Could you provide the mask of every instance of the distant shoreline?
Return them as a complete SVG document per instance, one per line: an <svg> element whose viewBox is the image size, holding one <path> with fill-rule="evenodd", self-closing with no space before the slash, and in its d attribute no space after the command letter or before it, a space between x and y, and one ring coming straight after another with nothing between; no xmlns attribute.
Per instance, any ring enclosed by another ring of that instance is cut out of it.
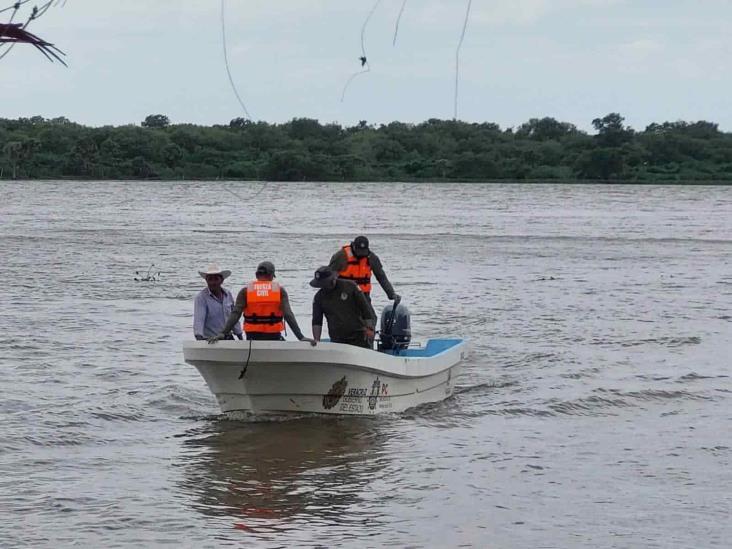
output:
<svg viewBox="0 0 732 549"><path fill-rule="evenodd" d="M607 184L640 185L732 185L732 133L721 132L716 123L706 121L653 123L640 132L625 125L623 117L614 112L591 122L598 133L592 135L579 130L575 125L550 118L532 119L516 128L501 129L497 124L431 119L416 125L398 122L376 126L363 122L350 127L300 117L279 125L236 118L227 125L201 126L171 123L165 115L150 115L139 125L87 127L63 118L46 119L39 116L14 120L0 119L0 180L183 181L271 181L366 182L439 183Z"/></svg>

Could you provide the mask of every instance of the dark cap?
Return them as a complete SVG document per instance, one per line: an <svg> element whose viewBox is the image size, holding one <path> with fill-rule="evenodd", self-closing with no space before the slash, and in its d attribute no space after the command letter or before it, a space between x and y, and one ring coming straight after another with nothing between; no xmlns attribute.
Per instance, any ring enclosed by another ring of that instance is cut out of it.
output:
<svg viewBox="0 0 732 549"><path fill-rule="evenodd" d="M369 250L369 241L367 237L362 235L356 237L352 243L352 248L353 246L354 251L362 250L366 251Z"/></svg>
<svg viewBox="0 0 732 549"><path fill-rule="evenodd" d="M256 271L256 275L275 276L275 267L273 263L269 261L262 261L258 266Z"/></svg>
<svg viewBox="0 0 732 549"><path fill-rule="evenodd" d="M335 272L331 270L329 266L321 266L315 271L313 280L309 281L311 286L317 288L323 288L329 285L332 280L337 276Z"/></svg>
<svg viewBox="0 0 732 549"><path fill-rule="evenodd" d="M361 258L366 257L370 254L368 237L362 236L357 236L351 244L352 250L355 256Z"/></svg>

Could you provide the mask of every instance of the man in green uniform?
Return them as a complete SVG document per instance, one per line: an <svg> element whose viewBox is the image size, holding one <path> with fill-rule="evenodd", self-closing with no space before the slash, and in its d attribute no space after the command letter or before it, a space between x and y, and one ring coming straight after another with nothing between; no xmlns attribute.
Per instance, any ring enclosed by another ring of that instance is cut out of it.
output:
<svg viewBox="0 0 732 549"><path fill-rule="evenodd" d="M332 342L349 344L367 348L371 348L377 319L372 307L356 284L350 281L339 279L337 273L326 265L317 269L310 285L319 289L314 298L313 305L312 330L315 341L321 340L323 317L327 318L329 335Z"/></svg>

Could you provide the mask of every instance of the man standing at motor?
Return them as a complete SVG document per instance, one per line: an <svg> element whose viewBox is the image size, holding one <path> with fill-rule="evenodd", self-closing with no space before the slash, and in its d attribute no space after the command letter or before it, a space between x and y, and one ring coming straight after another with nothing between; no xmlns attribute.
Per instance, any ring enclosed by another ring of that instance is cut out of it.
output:
<svg viewBox="0 0 732 549"><path fill-rule="evenodd" d="M329 266L331 270L337 273L339 278L356 283L370 304L371 299L370 295L372 289L371 276L374 275L389 299L394 300L398 297L386 275L378 256L370 250L368 237L358 235L350 244L346 244L332 256Z"/></svg>

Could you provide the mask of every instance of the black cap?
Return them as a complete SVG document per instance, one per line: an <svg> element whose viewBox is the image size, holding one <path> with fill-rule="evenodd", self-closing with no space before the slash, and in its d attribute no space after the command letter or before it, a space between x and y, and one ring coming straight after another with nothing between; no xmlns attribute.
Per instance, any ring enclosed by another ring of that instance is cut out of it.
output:
<svg viewBox="0 0 732 549"><path fill-rule="evenodd" d="M313 280L309 281L311 286L317 288L323 288L329 285L332 280L337 276L335 272L331 270L329 266L321 266L315 271Z"/></svg>
<svg viewBox="0 0 732 549"><path fill-rule="evenodd" d="M369 249L369 241L367 237L360 235L362 236L357 236L351 244L354 253L357 254L360 252L363 254L368 253Z"/></svg>
<svg viewBox="0 0 732 549"><path fill-rule="evenodd" d="M273 263L269 261L262 261L258 266L256 271L256 275L275 276L275 267Z"/></svg>

